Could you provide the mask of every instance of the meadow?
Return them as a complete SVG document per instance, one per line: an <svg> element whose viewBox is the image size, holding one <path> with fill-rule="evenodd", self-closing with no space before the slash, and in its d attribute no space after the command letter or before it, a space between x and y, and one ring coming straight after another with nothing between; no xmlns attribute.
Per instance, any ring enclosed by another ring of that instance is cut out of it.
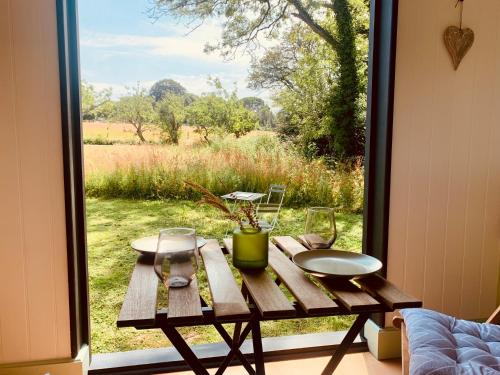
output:
<svg viewBox="0 0 500 375"><path fill-rule="evenodd" d="M197 199L198 195L184 185L185 180L193 181L204 186L217 195L222 195L235 190L266 192L270 184L283 184L287 186L285 204L295 206L318 205L331 206L343 211L354 212L362 212L363 199L363 172L361 167L347 171L340 166L333 170L329 168L323 159L306 160L296 152L292 146L279 140L274 132L264 131L255 131L238 139L231 136L220 136L214 135L211 143L207 145L191 128L184 127L179 145L144 144L142 145L124 144L127 140L134 142L133 134L122 125L117 125L109 131L109 125L102 124L100 129L94 124L90 124L90 131L83 134L85 139L98 139L108 142L116 136L120 143L109 145L85 144L85 153L86 193L90 197L137 199ZM158 141L157 134L152 133L150 139L154 142Z"/></svg>
<svg viewBox="0 0 500 375"><path fill-rule="evenodd" d="M93 353L121 351L168 346L170 344L163 334L152 330L116 329L116 321L137 255L129 246L132 239L156 234L160 228L172 226L194 226L203 237L221 239L229 226L211 207L200 206L196 203L197 195L184 187L184 180L194 181L207 187L217 194L223 194L235 190L266 191L270 183L282 183L288 185L285 206L280 218L281 225L272 234L298 235L303 232L306 208L311 205L325 205L336 207L339 236L335 247L357 251L361 248L362 215L362 168L349 172L342 170L332 171L322 160L308 161L298 155L291 146L283 143L271 132L255 131L241 138L214 136L212 143L208 146L189 128L183 129L180 145L161 145L154 130L149 133L152 144L136 145L134 135L126 124L85 123L84 128L84 148L87 202L87 228L92 343ZM262 330L263 336L274 336L327 331L347 328L352 319L332 317L301 320L294 320L264 323ZM182 330L188 342L193 344L222 341L215 330L207 326ZM206 282L201 277L200 284L204 299L210 300Z"/></svg>

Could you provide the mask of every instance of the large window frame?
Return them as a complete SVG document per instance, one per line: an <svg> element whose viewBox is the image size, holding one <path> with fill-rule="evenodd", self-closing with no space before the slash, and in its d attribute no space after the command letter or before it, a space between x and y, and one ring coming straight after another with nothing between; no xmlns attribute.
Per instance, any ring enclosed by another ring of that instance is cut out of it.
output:
<svg viewBox="0 0 500 375"><path fill-rule="evenodd" d="M60 87L66 219L71 338L71 353L74 358L83 346L90 345L90 317L89 310L85 204L82 135L80 105L80 79L78 31L77 0L56 0L59 55ZM387 270L387 264L391 158L396 49L398 0L370 0L369 74L366 137L364 214L363 225L363 252L381 260L384 265L382 272L385 277ZM384 323L384 317L380 315L371 318L381 327Z"/></svg>

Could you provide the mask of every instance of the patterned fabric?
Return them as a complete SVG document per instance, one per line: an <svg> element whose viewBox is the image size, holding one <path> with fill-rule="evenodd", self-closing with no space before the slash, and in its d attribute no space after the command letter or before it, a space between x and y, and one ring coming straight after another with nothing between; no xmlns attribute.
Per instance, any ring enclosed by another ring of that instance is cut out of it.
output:
<svg viewBox="0 0 500 375"><path fill-rule="evenodd" d="M483 324L457 319L434 311L423 309L404 309L401 313L405 321L410 357L410 375L495 375L500 374L500 326L491 324Z"/></svg>

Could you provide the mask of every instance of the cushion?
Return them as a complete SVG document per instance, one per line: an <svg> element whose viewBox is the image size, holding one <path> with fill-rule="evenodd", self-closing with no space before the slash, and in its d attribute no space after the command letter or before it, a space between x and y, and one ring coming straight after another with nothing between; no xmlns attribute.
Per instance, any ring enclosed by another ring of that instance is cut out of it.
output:
<svg viewBox="0 0 500 375"><path fill-rule="evenodd" d="M461 320L427 309L403 309L401 313L405 321L410 357L410 375L487 375L500 374L500 326L492 324L484 324Z"/></svg>

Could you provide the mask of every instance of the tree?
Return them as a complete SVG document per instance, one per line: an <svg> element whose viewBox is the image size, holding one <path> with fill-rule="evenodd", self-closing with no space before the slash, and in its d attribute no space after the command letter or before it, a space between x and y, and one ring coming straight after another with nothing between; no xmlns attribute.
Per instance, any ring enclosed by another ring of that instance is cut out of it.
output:
<svg viewBox="0 0 500 375"><path fill-rule="evenodd" d="M107 119L111 116L113 109L113 103L111 99L112 89L108 88L97 92L93 85L90 84L85 81L81 81L81 100L82 116L83 120L96 120Z"/></svg>
<svg viewBox="0 0 500 375"><path fill-rule="evenodd" d="M275 120L274 115L271 110L269 106L265 103L263 99L256 97L246 97L241 99L242 104L246 109L255 113L258 117L259 123L262 128L273 128Z"/></svg>
<svg viewBox="0 0 500 375"><path fill-rule="evenodd" d="M356 94L355 106L343 106L344 96L352 95L352 87L348 86L348 73L344 74L344 80L339 80L342 65L335 51L307 27L297 24L284 34L279 45L269 49L261 59L253 61L249 79L251 88L271 88L278 92L275 98L276 104L282 108L286 116L281 116L278 126L279 132L299 145L307 156L326 156L333 159L346 160L364 156L364 132L365 104L363 95ZM366 92L367 68L366 63L368 50L367 37L369 22L368 6L364 1L350 0L352 18L351 23L357 37L353 48L357 50L358 59L353 64L359 78L355 92ZM339 16L326 18L324 22L331 29L338 29ZM354 102L352 97L348 102Z"/></svg>
<svg viewBox="0 0 500 375"><path fill-rule="evenodd" d="M235 93L227 100L228 105L229 115L228 114L229 120L225 126L225 130L230 133L235 135L236 139L246 134L257 127L259 122L258 116L254 112L249 110L245 108L242 101L238 99Z"/></svg>
<svg viewBox="0 0 500 375"><path fill-rule="evenodd" d="M339 66L336 77L339 90L332 98L331 104L337 107L328 114L332 117L333 130L339 131L339 136L331 144L337 157L349 158L357 155L358 146L351 147L349 144L351 135L355 135L360 122L359 115L359 99L361 95L361 87L357 64L358 60L355 42L356 36L350 3L367 5L368 0L328 0L314 1L292 0L261 0L257 1L235 0L155 0L155 6L152 12L152 17L159 17L168 14L186 18L190 20L197 19L201 23L211 17L225 16L225 20L221 41L215 45L209 46L205 50L219 50L223 56L230 56L239 48L243 47L250 52L259 47L259 37L276 38L279 34L280 29L289 27L292 23L288 21L293 18L299 20L321 39L336 56ZM281 77L286 78L286 74L276 71ZM330 22L334 16L336 23Z"/></svg>
<svg viewBox="0 0 500 375"><path fill-rule="evenodd" d="M149 92L150 96L155 100L153 101L158 102L167 94L173 94L179 96L183 96L187 94L187 91L181 84L174 80L170 79L163 79L154 83Z"/></svg>
<svg viewBox="0 0 500 375"><path fill-rule="evenodd" d="M186 118L186 110L184 97L172 94L166 94L156 107L158 115L159 124L169 143L178 144L179 142L181 127Z"/></svg>
<svg viewBox="0 0 500 375"><path fill-rule="evenodd" d="M209 136L217 129L221 129L229 122L226 103L224 99L212 93L210 94L203 95L190 105L187 109L187 117L188 123L196 127L196 132L200 134L207 143L210 143Z"/></svg>
<svg viewBox="0 0 500 375"><path fill-rule="evenodd" d="M121 97L116 104L114 118L119 121L129 123L134 127L136 135L137 135L141 142L145 142L144 133L149 127L157 121L157 116L153 106L153 99L149 96L147 94L146 90L138 85L137 87L130 91L128 96Z"/></svg>
<svg viewBox="0 0 500 375"><path fill-rule="evenodd" d="M236 90L229 94L222 86L221 82L217 79L212 79L211 84L216 88L216 92L203 95L190 105L187 109L187 116L188 122L197 127L197 132L201 134L206 142L210 144L209 135L214 132L219 131L226 132L234 135L238 138L256 128L258 124L258 118L253 112L245 108L242 101L238 98Z"/></svg>

